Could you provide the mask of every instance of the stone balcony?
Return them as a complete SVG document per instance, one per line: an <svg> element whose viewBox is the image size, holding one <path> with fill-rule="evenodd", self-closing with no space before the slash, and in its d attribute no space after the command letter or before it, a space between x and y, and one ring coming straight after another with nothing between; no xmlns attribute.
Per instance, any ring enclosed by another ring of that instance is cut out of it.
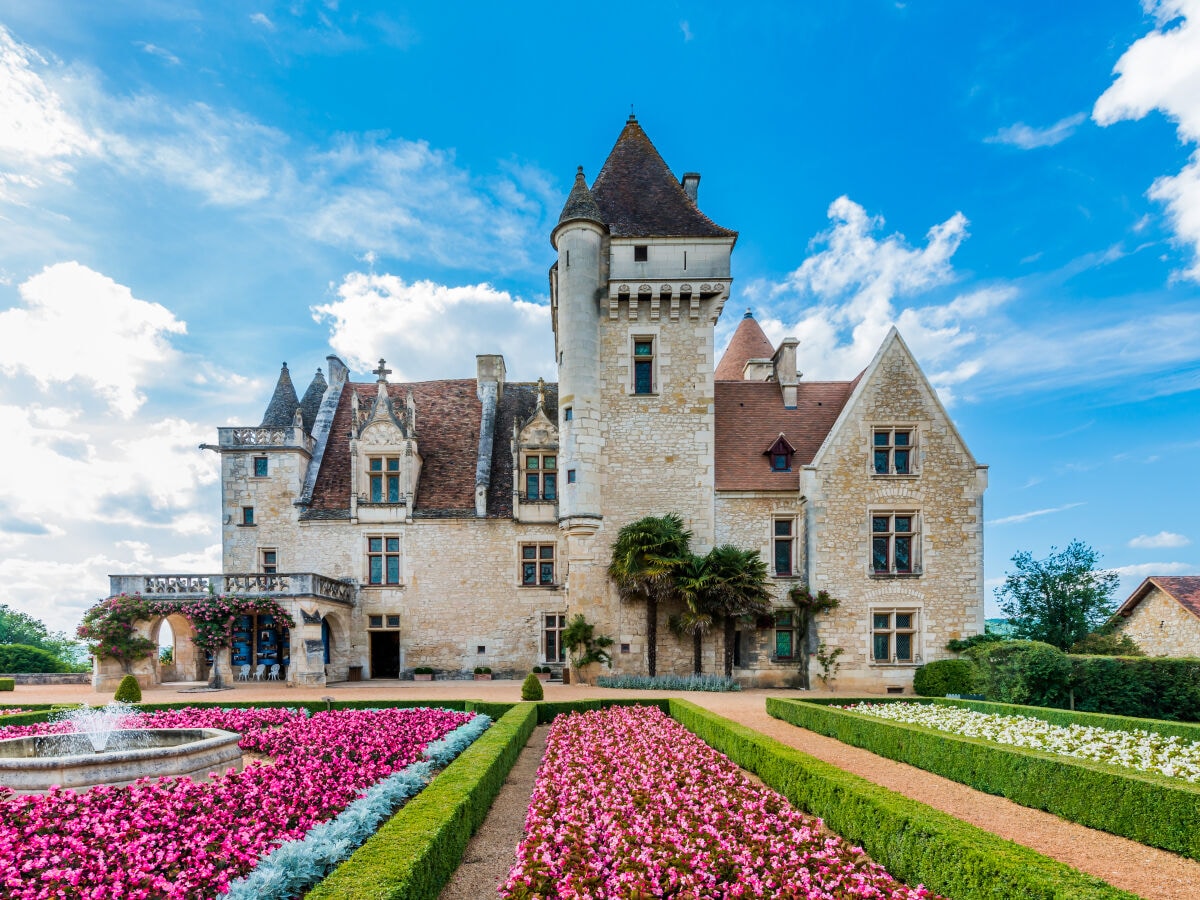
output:
<svg viewBox="0 0 1200 900"><path fill-rule="evenodd" d="M219 443L214 449L224 451L282 449L299 449L311 455L316 444L313 437L304 433L303 428L298 426L284 426L282 427L222 427L218 429Z"/></svg>
<svg viewBox="0 0 1200 900"><path fill-rule="evenodd" d="M189 600L202 598L212 593L225 595L266 596L277 598L315 598L352 606L356 603L358 587L352 582L338 580L314 573L230 573L226 574L150 574L110 575L110 595L137 593L149 598Z"/></svg>

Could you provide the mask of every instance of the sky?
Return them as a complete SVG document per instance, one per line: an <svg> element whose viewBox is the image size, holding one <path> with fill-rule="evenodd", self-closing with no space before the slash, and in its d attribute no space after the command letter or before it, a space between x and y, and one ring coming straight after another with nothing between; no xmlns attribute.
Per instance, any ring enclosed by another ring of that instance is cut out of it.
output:
<svg viewBox="0 0 1200 900"><path fill-rule="evenodd" d="M220 571L218 456L198 449L224 424L258 424L285 359L300 392L333 352L362 380L383 356L399 381L474 376L474 354L503 352L511 379L554 378L546 271L555 258L548 238L579 164L592 180L632 109L674 172L700 171L699 206L717 223L738 230L732 293L716 332L719 350L749 307L772 339L796 335L805 379L850 379L867 364L892 324L900 329L990 480L984 511L988 614L1013 554L1087 541L1121 577L1121 600L1146 576L1200 573L1197 472L1200 432L1200 0L975 3L939 2L782 3L428 4L229 0L0 0L0 601L70 632L116 573Z"/></svg>

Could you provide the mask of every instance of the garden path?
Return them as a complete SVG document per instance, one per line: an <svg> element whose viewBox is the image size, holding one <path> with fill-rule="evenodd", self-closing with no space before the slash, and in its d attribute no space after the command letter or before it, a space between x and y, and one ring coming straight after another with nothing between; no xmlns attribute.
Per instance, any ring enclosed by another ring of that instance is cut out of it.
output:
<svg viewBox="0 0 1200 900"><path fill-rule="evenodd" d="M1031 809L938 776L772 718L766 713L764 701L750 704L737 694L692 694L687 698L708 709L845 770L1099 878L1113 885L1150 900L1194 900L1200 884L1200 862L1066 821L1043 811Z"/></svg>

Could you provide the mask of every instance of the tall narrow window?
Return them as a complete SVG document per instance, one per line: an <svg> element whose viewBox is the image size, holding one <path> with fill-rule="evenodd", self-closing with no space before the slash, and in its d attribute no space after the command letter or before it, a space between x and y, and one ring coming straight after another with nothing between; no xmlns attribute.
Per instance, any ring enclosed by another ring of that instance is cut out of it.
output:
<svg viewBox="0 0 1200 900"><path fill-rule="evenodd" d="M529 501L555 501L557 497L557 459L555 454L528 454L525 459L525 499Z"/></svg>
<svg viewBox="0 0 1200 900"><path fill-rule="evenodd" d="M555 544L522 544L521 549L521 585L528 586L551 585L555 584Z"/></svg>
<svg viewBox="0 0 1200 900"><path fill-rule="evenodd" d="M398 537L380 536L376 537L368 537L368 583L372 585L398 585L400 581L400 568L399 561L400 542Z"/></svg>
<svg viewBox="0 0 1200 900"><path fill-rule="evenodd" d="M263 549L261 552L261 571L265 574L277 574L277 551L273 549Z"/></svg>
<svg viewBox="0 0 1200 900"><path fill-rule="evenodd" d="M565 661L565 649L562 643L562 633L566 626L566 616L561 614L546 614L544 618L543 645L544 658L547 663L561 663Z"/></svg>
<svg viewBox="0 0 1200 900"><path fill-rule="evenodd" d="M796 632L795 613L788 611L782 611L775 614L775 650L774 654L777 659L792 659L796 654Z"/></svg>
<svg viewBox="0 0 1200 900"><path fill-rule="evenodd" d="M400 461L398 457L370 457L368 461L369 483L369 497L371 503L400 503Z"/></svg>
<svg viewBox="0 0 1200 900"><path fill-rule="evenodd" d="M250 506L242 507L242 525L251 526L255 524L255 513L254 508Z"/></svg>
<svg viewBox="0 0 1200 900"><path fill-rule="evenodd" d="M634 346L634 393L639 394L649 394L653 392L654 386L653 370L654 366L654 346L653 339L635 339Z"/></svg>
<svg viewBox="0 0 1200 900"><path fill-rule="evenodd" d="M268 457L254 457L253 461L254 477L262 478L268 476Z"/></svg>
<svg viewBox="0 0 1200 900"><path fill-rule="evenodd" d="M794 521L790 518L774 520L774 575L779 576L793 576L793 567Z"/></svg>
<svg viewBox="0 0 1200 900"><path fill-rule="evenodd" d="M914 513L874 513L871 518L872 544L872 570L877 574L913 574L916 570L914 555L916 534L916 517Z"/></svg>
<svg viewBox="0 0 1200 900"><path fill-rule="evenodd" d="M872 661L879 663L913 663L917 655L917 612L913 610L874 610L872 614Z"/></svg>
<svg viewBox="0 0 1200 900"><path fill-rule="evenodd" d="M913 440L913 432L911 428L876 428L873 432L873 472L878 475L904 475L913 474L912 460Z"/></svg>

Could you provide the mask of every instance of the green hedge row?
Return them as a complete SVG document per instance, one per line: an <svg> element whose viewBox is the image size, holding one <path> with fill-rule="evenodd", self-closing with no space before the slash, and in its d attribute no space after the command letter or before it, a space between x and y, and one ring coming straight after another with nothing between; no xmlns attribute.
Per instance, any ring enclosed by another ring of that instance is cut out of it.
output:
<svg viewBox="0 0 1200 900"><path fill-rule="evenodd" d="M686 701L670 700L672 716L715 748L755 774L798 807L822 818L830 829L862 847L896 877L911 885L921 883L931 890L957 900L1131 900L1134 896L1107 883L819 760Z"/></svg>
<svg viewBox="0 0 1200 900"><path fill-rule="evenodd" d="M418 900L435 900L460 863L468 841L481 824L520 752L532 734L539 715L533 704L520 704L511 709L387 823L342 865L305 896L311 900Z"/></svg>
<svg viewBox="0 0 1200 900"><path fill-rule="evenodd" d="M767 712L774 717L897 761L904 762L988 793L1004 796L1022 805L1051 812L1062 818L1200 860L1200 787L1148 773L1127 772L1118 767L1036 751L1003 746L922 727L887 721L821 704L768 697Z"/></svg>
<svg viewBox="0 0 1200 900"><path fill-rule="evenodd" d="M665 699L620 698L604 699L544 702L538 703L538 724L548 724L561 713L580 712L623 706L655 706L670 716L670 701Z"/></svg>
<svg viewBox="0 0 1200 900"><path fill-rule="evenodd" d="M1070 655L1071 685L1076 710L1101 712L1127 716L1200 722L1200 659L1153 657L1123 657Z"/></svg>

